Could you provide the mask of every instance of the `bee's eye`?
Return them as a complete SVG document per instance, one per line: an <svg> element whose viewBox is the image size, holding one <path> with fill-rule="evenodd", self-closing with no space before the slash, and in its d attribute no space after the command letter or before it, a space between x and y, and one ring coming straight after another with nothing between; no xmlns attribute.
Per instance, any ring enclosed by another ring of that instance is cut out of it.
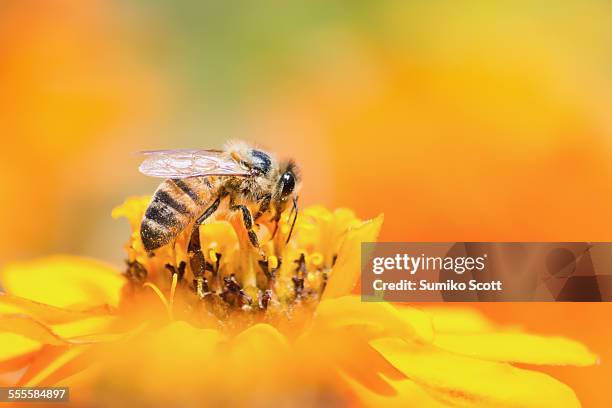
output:
<svg viewBox="0 0 612 408"><path fill-rule="evenodd" d="M284 198L291 194L293 191L295 187L295 177L292 173L288 171L283 174L280 181L282 185L281 197Z"/></svg>

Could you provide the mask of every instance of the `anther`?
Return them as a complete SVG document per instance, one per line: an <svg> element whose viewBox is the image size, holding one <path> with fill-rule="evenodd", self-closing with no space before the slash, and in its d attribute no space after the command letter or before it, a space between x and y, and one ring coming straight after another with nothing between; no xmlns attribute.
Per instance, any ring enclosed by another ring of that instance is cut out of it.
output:
<svg viewBox="0 0 612 408"><path fill-rule="evenodd" d="M278 267L278 259L276 256L272 255L268 258L268 268L271 270L277 269Z"/></svg>
<svg viewBox="0 0 612 408"><path fill-rule="evenodd" d="M320 252L316 252L308 256L308 262L311 264L316 267L320 266L323 262L324 258L322 254Z"/></svg>
<svg viewBox="0 0 612 408"><path fill-rule="evenodd" d="M214 249L210 249L209 252L209 257L212 262L215 263L217 262L217 255Z"/></svg>

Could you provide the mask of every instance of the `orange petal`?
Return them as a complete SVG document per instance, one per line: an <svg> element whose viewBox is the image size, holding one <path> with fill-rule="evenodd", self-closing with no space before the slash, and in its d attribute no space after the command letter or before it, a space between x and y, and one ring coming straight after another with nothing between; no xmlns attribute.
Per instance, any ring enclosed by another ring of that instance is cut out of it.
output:
<svg viewBox="0 0 612 408"><path fill-rule="evenodd" d="M108 310L105 308L97 308L86 311L79 311L64 309L37 302L24 298L4 293L0 293L0 312L7 314L25 314L45 324L60 324L107 314Z"/></svg>
<svg viewBox="0 0 612 408"><path fill-rule="evenodd" d="M290 348L287 339L275 328L268 324L259 323L252 326L242 332L233 339L231 343L229 355L227 357L228 363L228 367L236 367L236 382L247 382L249 377L256 376L261 379L275 374L267 372L275 367L283 367L285 362L290 357Z"/></svg>
<svg viewBox="0 0 612 408"><path fill-rule="evenodd" d="M110 334L112 326L117 320L117 318L112 316L96 316L88 318L52 326L52 330L59 336L65 339L81 339L88 338L90 341L96 338L96 336L104 336Z"/></svg>
<svg viewBox="0 0 612 408"><path fill-rule="evenodd" d="M53 345L81 344L92 343L107 340L113 340L126 335L109 333L108 329L113 322L114 318L110 317L97 317L49 327L34 319L28 316L22 315L0 315L0 332L6 332L23 336L40 344Z"/></svg>
<svg viewBox="0 0 612 408"><path fill-rule="evenodd" d="M215 362L221 360L223 355L218 353L217 346L221 340L220 334L213 330L198 329L184 322L178 321L162 327L144 331L125 341L112 342L96 345L96 360L100 362L106 378L113 383L130 387L125 391L137 395L143 394L143 398L170 397L179 390L183 392L197 388L203 381L207 383L212 379L219 376L218 367Z"/></svg>
<svg viewBox="0 0 612 408"><path fill-rule="evenodd" d="M447 307L425 307L421 310L431 315L434 329L438 333L467 333L488 332L496 329L495 324L490 321L477 310L465 307L458 306L453 308Z"/></svg>
<svg viewBox="0 0 612 408"><path fill-rule="evenodd" d="M387 336L399 337L409 340L418 338L422 342L430 342L433 337L432 325L428 315L416 309L406 307L399 309L386 302L362 302L358 296L345 296L321 301L317 308L314 329L335 330L348 330L359 331L370 339Z"/></svg>
<svg viewBox="0 0 612 408"><path fill-rule="evenodd" d="M56 347L47 346L24 374L19 382L19 386L51 386L60 380L66 377L86 368L92 361L91 356L88 352L92 348L88 346Z"/></svg>
<svg viewBox="0 0 612 408"><path fill-rule="evenodd" d="M434 341L434 345L448 351L481 359L532 364L588 366L595 364L598 358L581 343L565 338L540 336L518 332L492 332L490 333L449 334L437 334Z"/></svg>
<svg viewBox="0 0 612 408"><path fill-rule="evenodd" d="M1 359L0 362L0 373L13 372L22 369L31 364L35 357L38 351L33 351L27 353L15 356L5 360ZM36 342L37 348L39 346Z"/></svg>
<svg viewBox="0 0 612 408"><path fill-rule="evenodd" d="M407 377L421 386L435 398L451 406L474 407L579 407L580 403L570 387L543 373L516 368L508 364L488 361L458 355L446 352L429 345L418 345L397 339L381 339L372 341L372 345L384 355L390 362L404 373Z"/></svg>
<svg viewBox="0 0 612 408"><path fill-rule="evenodd" d="M39 342L30 338L17 333L1 332L0 335L0 361L7 361L13 358L19 357L37 350L41 347L40 342Z"/></svg>
<svg viewBox="0 0 612 408"><path fill-rule="evenodd" d="M352 343L349 354L336 353L335 359L331 361L336 366L344 373L369 389L380 395L392 396L397 394L396 390L388 381L384 374L394 379L405 379L405 375L398 370L391 364L377 351L370 346L366 341L362 343ZM359 355L359 359L354 357Z"/></svg>
<svg viewBox="0 0 612 408"><path fill-rule="evenodd" d="M375 241L382 226L384 218L382 214L374 219L363 222L360 226L349 229L340 249L335 265L331 273L323 295L323 299L329 299L348 294L351 292L359 278L361 269L360 265L361 261L361 243Z"/></svg>
<svg viewBox="0 0 612 408"><path fill-rule="evenodd" d="M84 310L103 305L117 306L119 302L120 290L124 284L125 280L117 271L107 265L97 261L85 258L65 256L53 256L29 262L8 265L4 270L0 271L0 283L8 294L57 307Z"/></svg>
<svg viewBox="0 0 612 408"><path fill-rule="evenodd" d="M127 218L129 220L132 231L137 231L139 230L143 215L152 198L149 196L142 196L140 197L130 197L125 200L124 203L114 208L111 214L112 218L117 219L123 217Z"/></svg>
<svg viewBox="0 0 612 408"><path fill-rule="evenodd" d="M31 363L22 375L16 385L21 386L30 383L31 380L44 370L53 365L53 362L69 350L69 346L60 346L44 345L35 355Z"/></svg>
<svg viewBox="0 0 612 408"><path fill-rule="evenodd" d="M4 315L0 317L0 332L8 332L18 334L42 344L59 345L64 345L67 343L50 329L41 323L27 316L19 315Z"/></svg>
<svg viewBox="0 0 612 408"><path fill-rule="evenodd" d="M355 380L345 375L345 379L357 395L363 406L369 407L392 408L403 406L409 407L446 408L450 407L448 405L436 400L420 386L412 381L406 379L402 380L393 380L387 379L388 383L394 388L395 392L392 396L381 394L376 392Z"/></svg>
<svg viewBox="0 0 612 408"><path fill-rule="evenodd" d="M47 387L54 386L59 382L65 379L81 372L90 367L97 362L95 353L88 346L72 347L69 352L59 358L46 370L39 375L35 383L38 387Z"/></svg>

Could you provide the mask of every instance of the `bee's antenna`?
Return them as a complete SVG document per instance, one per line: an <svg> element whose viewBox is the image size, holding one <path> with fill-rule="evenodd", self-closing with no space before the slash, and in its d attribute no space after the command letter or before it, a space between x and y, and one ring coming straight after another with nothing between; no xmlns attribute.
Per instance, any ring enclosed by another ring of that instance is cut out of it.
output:
<svg viewBox="0 0 612 408"><path fill-rule="evenodd" d="M285 241L286 245L288 243L290 239L295 226L298 215L298 209L297 202L298 198L296 195L293 200L293 206L289 216L291 216L295 210L295 214L286 242Z"/></svg>
<svg viewBox="0 0 612 408"><path fill-rule="evenodd" d="M295 197L292 201L293 203L288 219L291 219L292 215L293 217L294 211L295 211L297 207L296 203L297 197Z"/></svg>

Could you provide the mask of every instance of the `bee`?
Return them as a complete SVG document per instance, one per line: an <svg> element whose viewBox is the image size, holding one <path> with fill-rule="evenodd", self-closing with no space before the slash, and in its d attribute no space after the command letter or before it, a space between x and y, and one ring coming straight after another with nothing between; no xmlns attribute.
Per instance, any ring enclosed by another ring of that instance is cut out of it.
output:
<svg viewBox="0 0 612 408"><path fill-rule="evenodd" d="M253 228L258 219L265 215L270 216L276 227L272 236L276 234L281 213L292 203L291 215L295 214L287 239L287 243L293 231L298 211L297 201L300 184L296 164L291 160L280 162L272 155L244 142L228 142L223 150L162 150L140 152L146 156L139 168L140 172L148 176L165 178L155 192L142 220L140 232L143 245L147 251L153 251L173 241L176 236L191 225L192 230L188 248L189 256L200 255L199 226L218 211L222 203L227 203L227 211L240 213L252 247L259 248L258 238Z"/></svg>

